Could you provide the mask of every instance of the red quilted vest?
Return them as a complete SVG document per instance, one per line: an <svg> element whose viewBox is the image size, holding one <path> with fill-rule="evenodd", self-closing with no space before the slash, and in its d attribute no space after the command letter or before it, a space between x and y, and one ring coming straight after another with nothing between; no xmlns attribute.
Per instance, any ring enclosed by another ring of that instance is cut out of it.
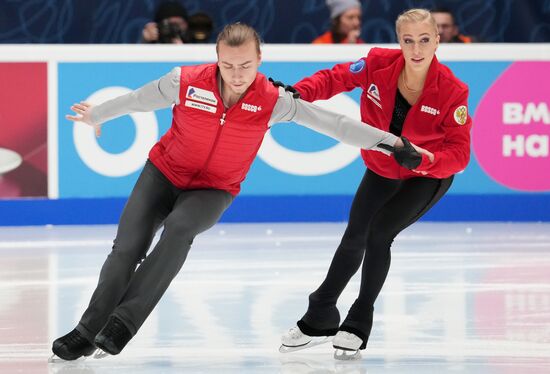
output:
<svg viewBox="0 0 550 374"><path fill-rule="evenodd" d="M261 144L278 97L278 89L268 82L263 74L258 73L254 81L242 98L230 108L226 109L223 104L217 82L217 64L212 64L181 67L180 94L180 103L173 108L173 119L171 128L150 151L149 157L152 163L177 187L183 189L221 189L237 195Z"/></svg>

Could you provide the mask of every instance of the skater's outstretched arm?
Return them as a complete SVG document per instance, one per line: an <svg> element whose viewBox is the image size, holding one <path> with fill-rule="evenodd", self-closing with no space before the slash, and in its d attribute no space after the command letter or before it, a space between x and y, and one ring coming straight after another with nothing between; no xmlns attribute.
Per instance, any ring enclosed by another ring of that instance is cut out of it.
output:
<svg viewBox="0 0 550 374"><path fill-rule="evenodd" d="M140 88L127 94L115 98L98 105L94 105L86 102L75 103L71 108L75 113L75 115L66 115L66 118L72 121L80 121L94 127L97 136L100 136L102 123L114 118L134 112L146 112L168 107L173 104L178 104L180 83L181 68L175 67L171 72L156 80L148 83Z"/></svg>
<svg viewBox="0 0 550 374"><path fill-rule="evenodd" d="M388 132L379 129L346 116L336 113L295 97L292 93L279 86L279 97L271 118L270 123L294 121L299 124L348 144L365 149L374 150L390 155L394 149L400 149L404 147L402 139ZM432 153L420 147L413 145L414 151L426 154L429 158L434 157ZM406 152L411 153L412 151L409 147Z"/></svg>

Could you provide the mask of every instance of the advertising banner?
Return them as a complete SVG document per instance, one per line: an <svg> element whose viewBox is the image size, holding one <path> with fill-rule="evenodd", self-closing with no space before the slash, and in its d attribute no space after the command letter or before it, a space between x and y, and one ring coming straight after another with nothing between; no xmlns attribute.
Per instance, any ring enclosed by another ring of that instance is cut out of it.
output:
<svg viewBox="0 0 550 374"><path fill-rule="evenodd" d="M116 223L152 146L171 128L172 107L144 113L131 113L106 122L99 138L90 126L66 119L72 105L81 101L97 104L130 92L169 73L176 66L212 63L217 57L214 45L110 45L6 45L0 47L0 212L0 225L47 224ZM548 44L537 43L509 45L476 43L469 45L439 45L437 58L469 87L468 112L473 119L470 162L464 171L458 172L448 193L424 218L437 221L550 221L550 74L550 49ZM278 123L268 131L242 186L240 195L222 217L223 222L345 221L352 199L366 169L359 150L294 123ZM316 72L346 61L356 61L375 45L352 46L264 45L260 73L291 85ZM356 89L315 104L359 120L360 89ZM388 48L399 48L395 45L382 45Z"/></svg>
<svg viewBox="0 0 550 374"><path fill-rule="evenodd" d="M473 152L469 166L457 176L449 194L512 194L531 191L550 192L549 124L548 93L550 62L484 62L450 62L446 64L470 87L469 111L474 120L472 135ZM73 124L64 118L71 104L81 100L100 103L110 98L130 91L169 72L175 63L64 63L59 66L59 197L112 197L128 195L151 147L170 126L171 116L170 108L152 113L133 114L105 123L101 138L96 138L91 127L81 124ZM352 195L366 168L357 149L343 144L298 125L291 123L274 125L266 135L263 144L243 186L242 195ZM333 66L332 62L265 62L260 69L265 75L291 84L319 70ZM359 119L359 89L316 103L326 108Z"/></svg>
<svg viewBox="0 0 550 374"><path fill-rule="evenodd" d="M0 65L0 198L39 197L48 197L47 138L47 64L40 62L5 62Z"/></svg>

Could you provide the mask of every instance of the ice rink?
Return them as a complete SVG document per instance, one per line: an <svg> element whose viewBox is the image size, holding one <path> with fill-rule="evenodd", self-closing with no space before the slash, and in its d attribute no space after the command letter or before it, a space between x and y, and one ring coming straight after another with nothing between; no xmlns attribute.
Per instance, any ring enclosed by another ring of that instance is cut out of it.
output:
<svg viewBox="0 0 550 374"><path fill-rule="evenodd" d="M430 223L420 222L401 234L394 243L390 274L376 305L373 333L361 360L350 362L334 361L332 346L324 345L299 352L284 354L278 352L280 335L300 318L306 307L308 294L322 281L345 224L219 224L196 240L185 265L143 327L120 355L97 360L91 358L69 363L47 363L52 341L74 327L89 300L103 262L109 252L116 226L2 227L0 233L0 373L283 373L287 374L320 373L374 374L379 373L468 373L513 374L550 373L550 223ZM343 316L358 291L359 279L356 275L338 303Z"/></svg>

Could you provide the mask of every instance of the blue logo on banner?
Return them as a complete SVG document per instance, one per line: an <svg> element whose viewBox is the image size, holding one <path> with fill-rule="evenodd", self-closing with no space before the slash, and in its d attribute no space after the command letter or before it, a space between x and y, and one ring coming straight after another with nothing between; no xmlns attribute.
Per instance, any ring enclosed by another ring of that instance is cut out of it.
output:
<svg viewBox="0 0 550 374"><path fill-rule="evenodd" d="M114 96L124 94L166 74L173 68L174 63L60 63L58 73L59 99L58 97L59 191L59 197L123 197L128 196L148 155L148 151L161 135L165 133L171 124L171 112L170 108L150 113L136 113L109 121L103 124L101 138L96 138L89 132L91 128L85 125L72 123L63 117L70 112L71 103L89 99L96 105Z"/></svg>
<svg viewBox="0 0 550 374"><path fill-rule="evenodd" d="M360 72L364 69L365 65L365 61L362 59L361 59L356 62L352 64L351 64L349 68L351 72L355 74Z"/></svg>

